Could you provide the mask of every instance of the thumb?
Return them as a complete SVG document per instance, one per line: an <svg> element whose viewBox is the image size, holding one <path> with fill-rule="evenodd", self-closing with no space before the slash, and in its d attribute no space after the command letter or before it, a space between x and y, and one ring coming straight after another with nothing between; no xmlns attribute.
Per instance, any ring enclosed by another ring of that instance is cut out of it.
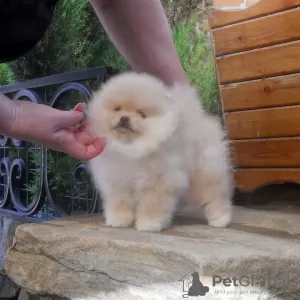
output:
<svg viewBox="0 0 300 300"><path fill-rule="evenodd" d="M60 129L65 128L76 125L80 123L84 120L84 116L83 113L76 111L60 111L60 114L57 116L56 125L55 124L56 129Z"/></svg>

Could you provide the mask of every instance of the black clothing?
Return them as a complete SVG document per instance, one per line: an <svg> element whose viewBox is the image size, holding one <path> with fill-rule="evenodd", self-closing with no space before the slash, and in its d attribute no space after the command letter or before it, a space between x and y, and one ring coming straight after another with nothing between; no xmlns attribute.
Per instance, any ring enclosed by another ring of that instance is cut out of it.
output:
<svg viewBox="0 0 300 300"><path fill-rule="evenodd" d="M43 37L51 22L54 13L55 7L59 0L0 0L0 63L11 61L16 59L24 55L36 45Z"/></svg>

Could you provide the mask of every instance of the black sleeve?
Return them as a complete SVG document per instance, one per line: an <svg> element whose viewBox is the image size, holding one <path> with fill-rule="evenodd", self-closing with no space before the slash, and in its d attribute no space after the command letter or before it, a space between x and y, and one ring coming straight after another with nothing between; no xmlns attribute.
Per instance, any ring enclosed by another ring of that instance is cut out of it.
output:
<svg viewBox="0 0 300 300"><path fill-rule="evenodd" d="M34 47L43 37L51 22L54 13L55 7L59 0L0 0L0 63L11 61L21 57Z"/></svg>

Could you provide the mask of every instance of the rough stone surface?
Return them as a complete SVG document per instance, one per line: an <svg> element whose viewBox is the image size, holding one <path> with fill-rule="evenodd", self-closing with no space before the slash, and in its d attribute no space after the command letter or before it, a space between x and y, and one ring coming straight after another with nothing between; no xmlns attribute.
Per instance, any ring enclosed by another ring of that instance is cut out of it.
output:
<svg viewBox="0 0 300 300"><path fill-rule="evenodd" d="M279 299L300 300L300 237L297 217L278 213L273 221L266 222L269 212L259 212L237 208L233 224L229 228L223 229L211 228L199 219L179 217L172 228L160 233L141 233L132 228L122 229L114 229L105 227L100 216L70 218L39 224L30 224L22 225L17 228L14 243L7 254L5 265L7 273L12 280L32 294L48 295L87 300L98 299L171 299L182 299L183 294L187 294L190 285L193 272L197 271L204 286L209 286L209 291L203 299L256 299ZM222 278L231 277L238 277L238 287L228 284L228 280L213 287L213 278L216 274ZM284 221L290 217L297 223L293 224ZM244 288L240 283L247 285L247 279L249 284ZM259 227L263 224L264 228Z"/></svg>
<svg viewBox="0 0 300 300"><path fill-rule="evenodd" d="M0 215L0 299L11 299L18 296L19 291L19 287L10 279L5 275L4 263L4 259L7 251L11 245L13 241L13 237L15 232L16 227L22 224L28 222L24 219L19 217L10 216L2 214L4 215Z"/></svg>
<svg viewBox="0 0 300 300"><path fill-rule="evenodd" d="M284 211L275 209L273 204L272 208L262 209L235 207L235 211L234 216L231 227L236 230L240 230L246 232L261 233L265 232L269 237L270 235L286 237L295 235L296 236L300 235L300 224L299 209L292 211ZM189 217L193 223L192 219L197 219L204 224L205 222L203 217L199 220L199 216L202 212L192 207L187 207L181 211L180 211L179 215Z"/></svg>

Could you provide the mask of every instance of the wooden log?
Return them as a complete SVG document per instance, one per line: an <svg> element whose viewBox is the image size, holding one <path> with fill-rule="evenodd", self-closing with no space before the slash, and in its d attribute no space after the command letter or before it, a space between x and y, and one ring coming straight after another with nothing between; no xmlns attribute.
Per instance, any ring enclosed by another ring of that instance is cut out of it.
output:
<svg viewBox="0 0 300 300"><path fill-rule="evenodd" d="M236 188L242 192L250 192L254 190L267 185L277 183L275 184L286 183L300 183L300 169L239 169L235 171L235 182Z"/></svg>
<svg viewBox="0 0 300 300"><path fill-rule="evenodd" d="M292 42L250 51L217 58L216 61L219 77L220 84L230 83L248 80L287 74L291 74L296 72L300 72L300 41Z"/></svg>
<svg viewBox="0 0 300 300"><path fill-rule="evenodd" d="M257 48L295 40L299 39L300 35L299 25L300 13L300 8L295 8L295 9L253 20L213 30L212 34L215 47L215 52L216 56L230 53L234 53Z"/></svg>
<svg viewBox="0 0 300 300"><path fill-rule="evenodd" d="M260 138L289 137L300 136L300 105L296 106L292 106L268 109L254 110L239 112L226 113L224 116L225 123L228 133L228 137L231 139L260 139Z"/></svg>
<svg viewBox="0 0 300 300"><path fill-rule="evenodd" d="M231 151L232 159L236 168L286 168L290 167L292 168L296 168L300 167L300 138L276 138L272 139L248 140L231 141Z"/></svg>
<svg viewBox="0 0 300 300"><path fill-rule="evenodd" d="M296 7L300 5L300 0L260 0L259 2L245 9L239 9L230 11L216 8L212 8L209 14L209 23L211 28L215 28L239 22L256 18L286 10Z"/></svg>
<svg viewBox="0 0 300 300"><path fill-rule="evenodd" d="M253 81L229 85L221 86L220 91L222 102L224 112L235 111L258 108L279 107L277 106L293 105L300 104L300 74L292 74L294 75L289 75L257 80Z"/></svg>

